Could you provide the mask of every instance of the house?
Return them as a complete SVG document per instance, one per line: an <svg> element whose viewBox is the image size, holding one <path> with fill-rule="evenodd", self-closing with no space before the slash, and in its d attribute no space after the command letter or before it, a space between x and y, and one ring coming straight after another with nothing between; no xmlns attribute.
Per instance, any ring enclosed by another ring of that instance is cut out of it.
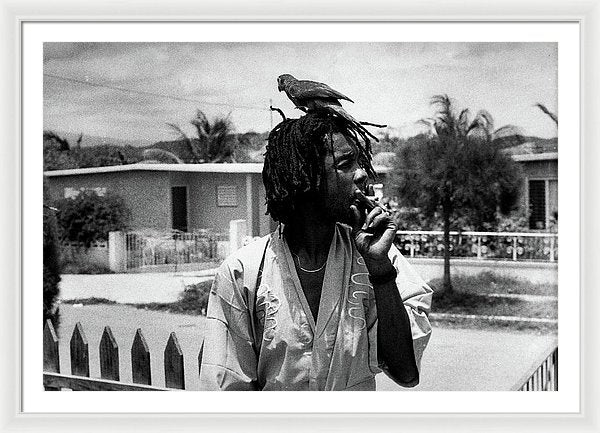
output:
<svg viewBox="0 0 600 433"><path fill-rule="evenodd" d="M50 198L54 200L74 196L82 190L95 190L100 195L109 192L117 194L123 198L131 212L130 226L133 230L151 228L162 230L176 229L187 232L203 229L209 229L218 233L228 233L230 220L245 219L251 236L262 236L275 229L275 224L266 213L265 192L262 180L262 163L230 163L208 164L140 164L48 171L44 173L48 182ZM375 167L376 172L384 174L390 169L386 167Z"/></svg>
<svg viewBox="0 0 600 433"><path fill-rule="evenodd" d="M187 232L202 229L210 229L219 233L228 233L230 220L246 219L251 236L262 236L273 230L275 226L266 212L265 192L262 180L262 163L224 163L220 164L139 164L51 171L43 173L48 180L50 197L56 199L73 196L83 189L95 189L100 195L109 192L116 193L125 200L131 212L131 229L153 228L163 230L175 229ZM515 153L510 156L522 165L524 176L521 204L522 208L529 210L531 229L548 229L558 215L558 152L539 153ZM383 164L374 166L380 177L378 181L385 184L386 175L391 169ZM384 162L376 156L374 160L376 164ZM384 188L384 195L394 194Z"/></svg>
<svg viewBox="0 0 600 433"><path fill-rule="evenodd" d="M519 162L523 170L524 180L521 196L521 206L529 210L529 229L549 229L552 223L558 221L558 152L547 152L545 153L515 154L511 156L515 161Z"/></svg>

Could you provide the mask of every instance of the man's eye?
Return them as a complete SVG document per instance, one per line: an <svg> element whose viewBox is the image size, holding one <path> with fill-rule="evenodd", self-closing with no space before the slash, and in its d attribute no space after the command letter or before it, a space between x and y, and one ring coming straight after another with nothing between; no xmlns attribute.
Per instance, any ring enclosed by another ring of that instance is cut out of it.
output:
<svg viewBox="0 0 600 433"><path fill-rule="evenodd" d="M339 169L347 168L353 166L356 161L356 156L355 158L354 154L347 153L347 154L340 155L340 157L336 159L336 168L341 168Z"/></svg>
<svg viewBox="0 0 600 433"><path fill-rule="evenodd" d="M341 169L347 168L353 165L353 160L345 159L346 160L337 161L336 164L336 168Z"/></svg>

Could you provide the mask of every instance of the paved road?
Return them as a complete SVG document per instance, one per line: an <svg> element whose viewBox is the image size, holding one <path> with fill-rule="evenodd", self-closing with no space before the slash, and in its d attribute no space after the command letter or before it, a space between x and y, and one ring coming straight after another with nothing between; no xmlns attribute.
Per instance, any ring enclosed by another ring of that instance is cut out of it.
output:
<svg viewBox="0 0 600 433"><path fill-rule="evenodd" d="M441 328L435 327L432 339L423 359L421 383L414 391L479 390L508 390L538 355L553 339L554 335L538 335L534 333ZM99 377L98 346L105 325L110 325L120 349L121 377L123 381L131 381L130 348L136 328L142 328L151 352L153 383L164 386L164 374L161 370L164 347L171 331L175 331L184 354L186 389L198 389L197 357L204 328L204 317L140 310L122 305L102 305L75 307L71 305L61 305L60 345L61 371L70 373L70 363L68 357L68 344L75 322L81 322L89 342L91 363L90 372L93 377ZM377 377L378 391L402 390L381 373Z"/></svg>

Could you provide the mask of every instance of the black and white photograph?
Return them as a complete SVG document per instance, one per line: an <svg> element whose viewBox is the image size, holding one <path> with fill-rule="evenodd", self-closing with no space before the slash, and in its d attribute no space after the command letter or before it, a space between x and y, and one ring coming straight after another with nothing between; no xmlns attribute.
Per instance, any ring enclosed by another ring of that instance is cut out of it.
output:
<svg viewBox="0 0 600 433"><path fill-rule="evenodd" d="M45 391L148 391L152 390L225 391L558 391L558 264L564 253L559 242L558 193L558 44L554 42L440 42L44 42L43 47L43 130L35 131L43 141L43 230L43 376Z"/></svg>
<svg viewBox="0 0 600 433"><path fill-rule="evenodd" d="M4 204L0 219L4 294L0 309L2 400L0 431L89 432L170 431L365 431L522 432L598 431L598 354L597 227L598 143L600 2L567 0L487 2L337 2L240 2L99 2L0 0L0 120L3 130L0 177Z"/></svg>

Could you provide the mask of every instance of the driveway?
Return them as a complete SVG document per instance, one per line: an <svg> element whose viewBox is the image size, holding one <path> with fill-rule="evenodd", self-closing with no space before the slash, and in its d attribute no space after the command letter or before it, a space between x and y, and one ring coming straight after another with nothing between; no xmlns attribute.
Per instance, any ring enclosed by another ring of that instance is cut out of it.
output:
<svg viewBox="0 0 600 433"><path fill-rule="evenodd" d="M540 335L536 333L444 328L435 326L431 340L423 358L421 370L421 385L408 391L494 391L509 390L538 356L555 339L555 334ZM90 372L93 377L99 377L98 345L105 325L110 325L119 347L121 366L120 373L123 381L131 381L131 366L130 349L136 329L141 328L148 344L151 355L153 384L164 387L163 352L171 330L175 331L184 355L186 389L198 390L198 363L197 358L204 330L204 317L142 310L120 305L97 305L77 307L65 304L61 306L60 347L61 371L70 373L69 342L75 323L81 322L89 343L90 361ZM377 385L379 391L406 390L395 384L383 374L378 374Z"/></svg>
<svg viewBox="0 0 600 433"><path fill-rule="evenodd" d="M166 273L101 274L97 275L63 274L61 277L59 298L63 300L69 300L95 297L103 298L120 303L148 303L155 302L166 303L176 301L186 285L209 279L214 275L214 270Z"/></svg>

